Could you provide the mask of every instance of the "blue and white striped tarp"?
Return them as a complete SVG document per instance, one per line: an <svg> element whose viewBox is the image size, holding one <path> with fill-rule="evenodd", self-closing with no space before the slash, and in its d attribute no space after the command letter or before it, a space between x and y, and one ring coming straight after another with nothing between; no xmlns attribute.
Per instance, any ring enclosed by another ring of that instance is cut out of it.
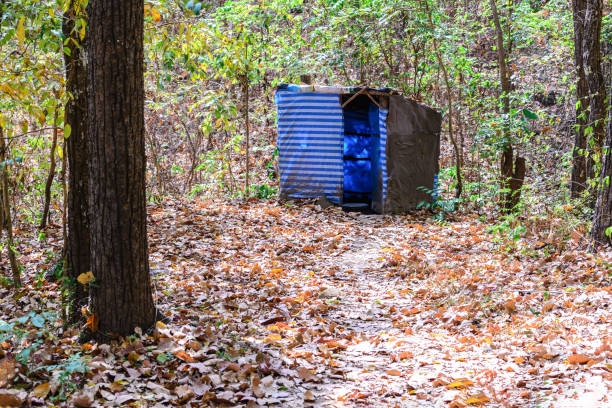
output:
<svg viewBox="0 0 612 408"><path fill-rule="evenodd" d="M324 196L334 203L341 203L343 194L343 119L342 108L338 94L331 94L300 92L290 89L279 89L276 93L275 99L278 115L278 140L281 194L294 198L315 198Z"/></svg>
<svg viewBox="0 0 612 408"><path fill-rule="evenodd" d="M380 143L380 165L382 172L382 199L383 207L386 200L388 179L387 170L386 150L387 134L387 121L388 109L380 108L379 111L379 121Z"/></svg>

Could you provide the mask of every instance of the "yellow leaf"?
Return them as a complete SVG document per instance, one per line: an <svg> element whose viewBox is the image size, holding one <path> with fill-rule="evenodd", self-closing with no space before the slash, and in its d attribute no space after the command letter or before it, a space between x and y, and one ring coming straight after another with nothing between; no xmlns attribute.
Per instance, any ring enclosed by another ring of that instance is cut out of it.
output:
<svg viewBox="0 0 612 408"><path fill-rule="evenodd" d="M161 329L165 329L167 327L163 322L159 321L157 321L156 324L156 329L161 330Z"/></svg>
<svg viewBox="0 0 612 408"><path fill-rule="evenodd" d="M83 23L80 30L79 34L81 41L83 41L86 33L86 24Z"/></svg>
<svg viewBox="0 0 612 408"><path fill-rule="evenodd" d="M456 380L447 385L447 388L451 389L454 388L464 388L470 386L474 384L474 382L470 380L465 378L461 378L461 379Z"/></svg>
<svg viewBox="0 0 612 408"><path fill-rule="evenodd" d="M90 283L94 278L93 272L89 271L88 272L80 274L77 278L77 281L83 285L86 285Z"/></svg>
<svg viewBox="0 0 612 408"><path fill-rule="evenodd" d="M24 45L23 44L25 40L25 30L24 26L25 16L22 16L19 21L17 25L16 31L16 35L20 45Z"/></svg>
<svg viewBox="0 0 612 408"><path fill-rule="evenodd" d="M280 334L274 333L270 334L270 335L263 339L264 343L275 343L281 341L282 338Z"/></svg>
<svg viewBox="0 0 612 408"><path fill-rule="evenodd" d="M151 13L152 17L155 22L159 22L161 20L161 16L157 9L153 8L151 8Z"/></svg>
<svg viewBox="0 0 612 408"><path fill-rule="evenodd" d="M50 384L51 383L47 382L39 385L34 388L33 393L34 397L42 399L46 398L50 391Z"/></svg>
<svg viewBox="0 0 612 408"><path fill-rule="evenodd" d="M57 152L61 160L62 158L63 160L63 150L61 146L59 145L57 145Z"/></svg>

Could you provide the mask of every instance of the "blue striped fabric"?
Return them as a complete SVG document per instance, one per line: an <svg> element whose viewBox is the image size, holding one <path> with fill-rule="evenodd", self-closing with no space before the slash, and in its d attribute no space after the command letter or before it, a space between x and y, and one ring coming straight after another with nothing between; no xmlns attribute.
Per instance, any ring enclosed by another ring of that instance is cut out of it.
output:
<svg viewBox="0 0 612 408"><path fill-rule="evenodd" d="M342 202L343 174L343 118L339 95L335 94L307 93L294 92L280 88L276 93L275 100L277 105L279 162L281 193L293 198L316 198L323 195L336 204Z"/></svg>
<svg viewBox="0 0 612 408"><path fill-rule="evenodd" d="M388 113L388 109L380 108L379 111L379 121L380 143L380 164L382 171L382 184L383 195L382 199L383 203L383 212L384 210L384 204L386 200L388 175L387 173L386 156L387 127L386 122Z"/></svg>

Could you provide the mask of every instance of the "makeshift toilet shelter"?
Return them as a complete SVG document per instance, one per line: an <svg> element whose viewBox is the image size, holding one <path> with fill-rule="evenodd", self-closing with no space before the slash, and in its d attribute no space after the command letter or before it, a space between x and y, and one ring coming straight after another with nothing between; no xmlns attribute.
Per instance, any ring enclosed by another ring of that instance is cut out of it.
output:
<svg viewBox="0 0 612 408"><path fill-rule="evenodd" d="M278 116L278 139L281 197L300 198L316 198L324 196L332 202L347 207L363 207L379 213L394 213L415 209L420 201L432 201L432 195L419 186L433 192L437 180L441 121L440 113L424 105L408 99L389 89L355 88L328 86L284 84L278 87L275 98Z"/></svg>

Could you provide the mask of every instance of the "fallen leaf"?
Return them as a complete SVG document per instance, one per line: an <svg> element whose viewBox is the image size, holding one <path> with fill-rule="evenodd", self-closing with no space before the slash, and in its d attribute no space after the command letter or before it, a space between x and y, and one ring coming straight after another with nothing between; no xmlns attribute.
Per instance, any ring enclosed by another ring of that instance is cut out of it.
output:
<svg viewBox="0 0 612 408"><path fill-rule="evenodd" d="M98 330L99 326L99 322L98 318L95 314L91 314L87 319L86 325L92 333L94 333Z"/></svg>
<svg viewBox="0 0 612 408"><path fill-rule="evenodd" d="M93 404L94 400L93 394L92 390L84 390L75 395L71 401L73 406L80 408L87 408L91 406Z"/></svg>
<svg viewBox="0 0 612 408"><path fill-rule="evenodd" d="M553 302L548 302L542 306L542 312L544 312L545 313L550 311L553 310L553 309L555 305Z"/></svg>
<svg viewBox="0 0 612 408"><path fill-rule="evenodd" d="M574 354L568 357L568 363L571 364L583 364L587 363L590 359L590 357L584 354Z"/></svg>
<svg viewBox="0 0 612 408"><path fill-rule="evenodd" d="M0 407L21 407L24 401L27 396L26 392L22 390L4 389L0 389Z"/></svg>
<svg viewBox="0 0 612 408"><path fill-rule="evenodd" d="M298 371L298 376L302 379L306 381L317 382L319 381L319 378L310 370L304 367L299 367L297 371Z"/></svg>
<svg viewBox="0 0 612 408"><path fill-rule="evenodd" d="M508 300L508 301L504 303L504 309L506 313L511 314L516 312L516 302L513 300Z"/></svg>
<svg viewBox="0 0 612 408"><path fill-rule="evenodd" d="M0 388L6 386L15 375L16 363L14 360L7 358L0 360Z"/></svg>
<svg viewBox="0 0 612 408"><path fill-rule="evenodd" d="M90 271L80 274L77 278L77 281L83 285L86 285L90 283L94 278L94 276L92 272Z"/></svg>
<svg viewBox="0 0 612 408"><path fill-rule="evenodd" d="M40 384L36 386L32 392L32 395L37 398L43 399L44 400L48 395L50 391L50 384L51 383L48 382Z"/></svg>
<svg viewBox="0 0 612 408"><path fill-rule="evenodd" d="M307 390L304 394L304 401L308 401L311 402L316 400L316 398L313 393L309 390Z"/></svg>
<svg viewBox="0 0 612 408"><path fill-rule="evenodd" d="M470 386L471 386L475 383L473 381L465 378L462 378L455 380L447 385L446 387L450 389L455 388L464 388Z"/></svg>
<svg viewBox="0 0 612 408"><path fill-rule="evenodd" d="M489 397L482 393L471 396L467 399L465 401L466 404L476 405L488 402L491 401Z"/></svg>
<svg viewBox="0 0 612 408"><path fill-rule="evenodd" d="M401 376L402 374L400 370L394 369L389 369L385 371L388 375L395 376Z"/></svg>
<svg viewBox="0 0 612 408"><path fill-rule="evenodd" d="M123 390L124 386L123 383L119 382L120 381L116 381L111 384L110 384L109 388L112 392L117 393Z"/></svg>
<svg viewBox="0 0 612 408"><path fill-rule="evenodd" d="M185 352L183 351L178 351L174 353L176 357L177 357L183 361L187 362L188 363L195 363L196 361L195 359Z"/></svg>

